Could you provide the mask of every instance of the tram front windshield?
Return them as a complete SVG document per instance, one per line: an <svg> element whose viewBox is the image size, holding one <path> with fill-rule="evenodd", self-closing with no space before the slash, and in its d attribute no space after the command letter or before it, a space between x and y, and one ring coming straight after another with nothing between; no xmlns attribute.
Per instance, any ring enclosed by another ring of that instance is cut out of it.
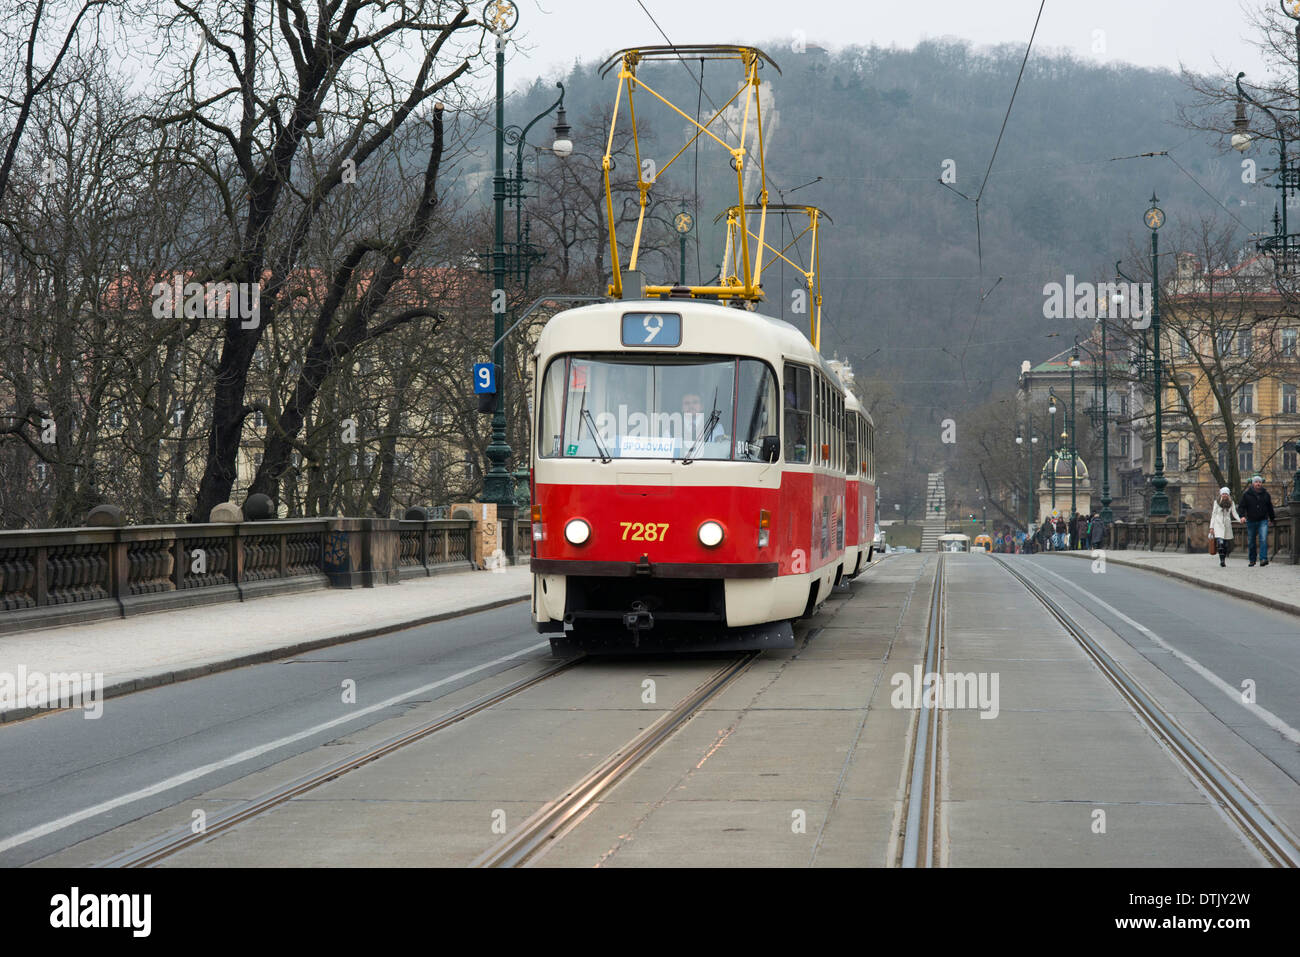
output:
<svg viewBox="0 0 1300 957"><path fill-rule="evenodd" d="M770 367L760 360L717 356L637 355L574 355L557 357L548 365L543 382L538 441L541 457L648 459L683 459L759 461L763 437L778 435L776 379Z"/></svg>

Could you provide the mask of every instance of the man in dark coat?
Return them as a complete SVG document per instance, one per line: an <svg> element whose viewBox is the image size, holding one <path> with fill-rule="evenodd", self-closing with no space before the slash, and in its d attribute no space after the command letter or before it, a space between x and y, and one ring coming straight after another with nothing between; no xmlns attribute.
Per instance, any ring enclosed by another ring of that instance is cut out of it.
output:
<svg viewBox="0 0 1300 957"><path fill-rule="evenodd" d="M1257 474L1252 477L1250 486L1244 491L1238 504L1238 512L1246 523L1247 529L1249 567L1256 566L1257 551L1260 567L1268 566L1268 523L1275 520L1274 508L1269 492L1264 488L1262 476Z"/></svg>
<svg viewBox="0 0 1300 957"><path fill-rule="evenodd" d="M1091 546L1094 549L1101 547L1105 532L1105 524L1098 513L1094 513L1091 519L1089 528L1090 532Z"/></svg>

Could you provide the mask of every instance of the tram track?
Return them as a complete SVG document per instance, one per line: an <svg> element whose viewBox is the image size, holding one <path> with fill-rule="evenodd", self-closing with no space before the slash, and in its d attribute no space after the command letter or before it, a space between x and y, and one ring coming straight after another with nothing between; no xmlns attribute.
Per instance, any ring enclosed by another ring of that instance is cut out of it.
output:
<svg viewBox="0 0 1300 957"><path fill-rule="evenodd" d="M908 784L901 826L902 843L893 864L904 869L939 866L939 827L941 772L942 709L923 695L917 709L917 722L911 741L907 780ZM946 605L947 599L944 554L939 552L932 592L927 625L923 669L925 675L940 675L945 659Z"/></svg>
<svg viewBox="0 0 1300 957"><path fill-rule="evenodd" d="M1289 868L1300 867L1300 841L1266 811L1260 800L1220 764L1157 703L1122 666L1106 653L1078 622L1029 577L998 556L991 556L1025 587L1065 629L1097 666L1148 729L1251 844L1257 848L1271 866Z"/></svg>
<svg viewBox="0 0 1300 957"><path fill-rule="evenodd" d="M432 720L307 774L226 812L210 816L202 829L196 832L188 826L171 831L154 840L132 848L100 863L98 867L115 868L149 867L183 850L212 840L224 833L275 808L319 786L434 734L508 699L572 667L585 656L574 656L554 663L536 674L525 677L443 714Z"/></svg>
<svg viewBox="0 0 1300 957"><path fill-rule="evenodd" d="M545 805L473 862L471 867L518 867L527 865L580 823L595 806L595 802L628 775L756 660L763 652L753 651L720 667L663 715L568 788L561 796Z"/></svg>

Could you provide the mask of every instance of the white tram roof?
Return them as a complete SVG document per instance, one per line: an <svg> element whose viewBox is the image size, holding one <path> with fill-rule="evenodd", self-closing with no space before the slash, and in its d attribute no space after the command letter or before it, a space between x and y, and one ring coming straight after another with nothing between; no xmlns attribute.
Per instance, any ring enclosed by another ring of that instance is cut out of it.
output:
<svg viewBox="0 0 1300 957"><path fill-rule="evenodd" d="M738 355L765 359L777 367L781 358L817 365L829 380L845 391L847 408L857 411L870 423L871 417L844 385L836 369L812 347L806 336L791 323L756 312L707 301L687 299L651 299L643 300L617 300L560 311L547 322L532 352L541 364L556 354L597 352ZM633 312L681 315L682 319L681 345L669 348L627 347L621 343L621 316Z"/></svg>

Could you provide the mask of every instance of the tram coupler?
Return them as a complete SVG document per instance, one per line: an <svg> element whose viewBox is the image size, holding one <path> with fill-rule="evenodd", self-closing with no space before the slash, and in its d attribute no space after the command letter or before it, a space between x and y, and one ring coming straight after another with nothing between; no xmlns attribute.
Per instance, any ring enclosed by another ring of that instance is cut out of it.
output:
<svg viewBox="0 0 1300 957"><path fill-rule="evenodd" d="M644 630L651 630L654 626L654 617L643 602L638 601L633 603L632 610L623 614L623 622L625 626L633 635L633 647L639 646L640 632Z"/></svg>

